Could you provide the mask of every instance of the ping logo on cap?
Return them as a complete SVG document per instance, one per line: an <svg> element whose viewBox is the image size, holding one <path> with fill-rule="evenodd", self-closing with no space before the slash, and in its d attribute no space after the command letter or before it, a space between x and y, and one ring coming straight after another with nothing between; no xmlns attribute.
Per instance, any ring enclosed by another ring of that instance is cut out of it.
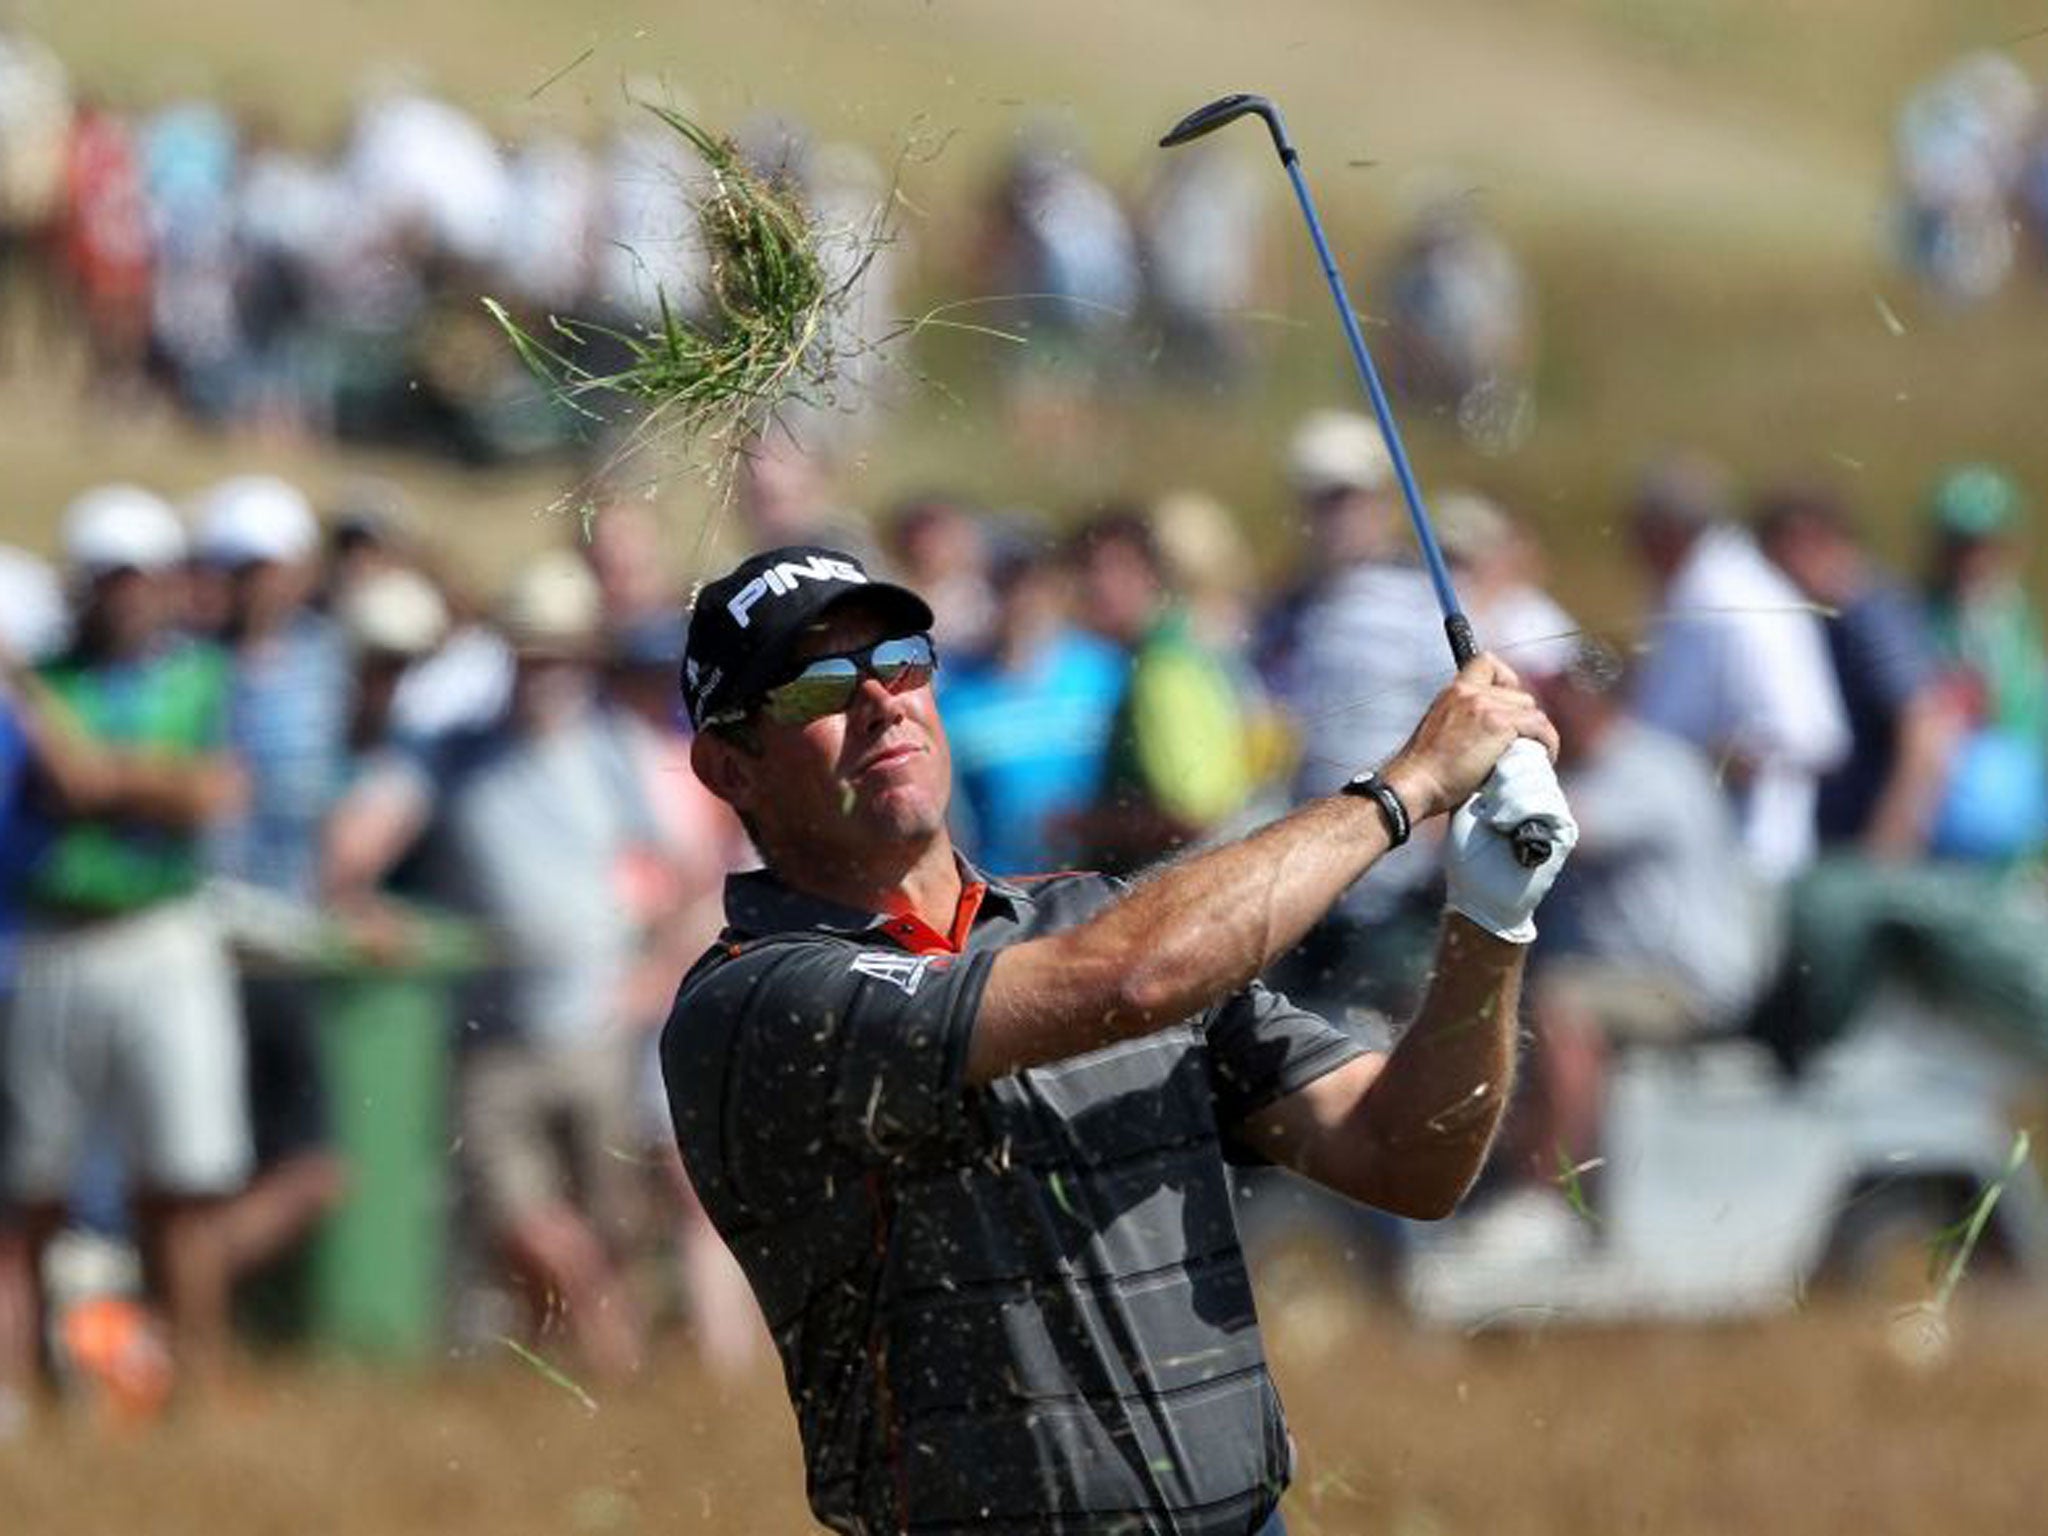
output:
<svg viewBox="0 0 2048 1536"><path fill-rule="evenodd" d="M849 561L824 555L816 555L802 561L783 561L767 568L747 582L725 605L737 627L744 629L750 626L749 610L765 597L772 595L780 596L792 591L800 581L836 581L865 584L869 579L864 571Z"/></svg>

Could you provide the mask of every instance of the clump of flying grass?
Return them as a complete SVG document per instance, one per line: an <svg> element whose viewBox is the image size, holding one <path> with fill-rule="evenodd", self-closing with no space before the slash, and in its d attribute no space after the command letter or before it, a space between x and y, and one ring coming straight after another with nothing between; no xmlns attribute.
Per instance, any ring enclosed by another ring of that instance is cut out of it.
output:
<svg viewBox="0 0 2048 1536"><path fill-rule="evenodd" d="M693 147L705 170L692 210L706 266L700 302L685 312L678 295L659 293L655 322L627 327L549 316L542 336L525 326L494 298L482 300L526 366L560 403L599 423L621 399L636 413L635 436L674 436L686 447L705 441L732 456L790 401L828 406L845 360L848 328L835 324L889 233L883 221L858 234L855 257L835 274L820 254L820 234L796 187L785 177L763 175L748 164L734 144L664 104L642 103ZM599 371L586 364L584 355L624 359Z"/></svg>

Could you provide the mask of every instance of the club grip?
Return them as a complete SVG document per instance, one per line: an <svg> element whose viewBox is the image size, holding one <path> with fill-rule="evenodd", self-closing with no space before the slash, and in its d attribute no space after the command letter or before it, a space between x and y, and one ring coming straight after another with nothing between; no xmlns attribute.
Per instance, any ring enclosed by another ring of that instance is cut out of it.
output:
<svg viewBox="0 0 2048 1536"><path fill-rule="evenodd" d="M1551 841L1540 824L1532 820L1516 827L1511 839L1515 857L1520 867L1533 869L1543 864L1550 856L1552 849ZM1460 669L1478 654L1477 641L1469 621L1461 611L1455 611L1445 617L1444 625L1456 666Z"/></svg>
<svg viewBox="0 0 2048 1536"><path fill-rule="evenodd" d="M1455 669L1462 670L1478 653L1477 641L1469 621L1462 611L1453 611L1445 617L1444 626L1453 656Z"/></svg>

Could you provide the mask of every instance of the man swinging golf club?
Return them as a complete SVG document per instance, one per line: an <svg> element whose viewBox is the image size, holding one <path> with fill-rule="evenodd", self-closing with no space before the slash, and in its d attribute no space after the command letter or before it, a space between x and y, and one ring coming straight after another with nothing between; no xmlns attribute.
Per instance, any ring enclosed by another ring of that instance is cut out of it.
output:
<svg viewBox="0 0 2048 1536"><path fill-rule="evenodd" d="M1272 1160L1362 1201L1417 1218L1446 1215L1480 1169L1511 1083L1523 945L1576 831L1549 765L1555 731L1509 669L1487 654L1471 660L1380 770L1240 841L1166 867L1129 888L1083 873L1008 882L978 873L948 836L949 747L929 686L936 664L926 603L830 549L789 548L754 557L701 591L683 665L699 774L745 821L767 867L728 883L728 931L682 983L661 1053L676 1132L698 1194L748 1275L770 1324L798 1416L813 1512L838 1532L1255 1532L1275 1528L1292 1449L1266 1364L1228 1195L1227 1161ZM1369 866L1423 820L1449 811L1448 900L1429 997L1393 1051L1375 1054L1255 980ZM1534 822L1549 840L1537 868L1516 859L1513 833Z"/></svg>

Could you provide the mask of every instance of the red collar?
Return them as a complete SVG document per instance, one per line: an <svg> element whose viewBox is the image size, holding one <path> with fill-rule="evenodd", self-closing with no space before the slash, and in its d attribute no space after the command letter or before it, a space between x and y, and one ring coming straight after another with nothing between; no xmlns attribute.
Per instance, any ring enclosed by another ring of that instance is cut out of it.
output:
<svg viewBox="0 0 2048 1536"><path fill-rule="evenodd" d="M988 889L986 883L978 881L964 882L949 933L941 933L912 912L888 916L882 924L882 930L913 954L958 953L963 949Z"/></svg>

